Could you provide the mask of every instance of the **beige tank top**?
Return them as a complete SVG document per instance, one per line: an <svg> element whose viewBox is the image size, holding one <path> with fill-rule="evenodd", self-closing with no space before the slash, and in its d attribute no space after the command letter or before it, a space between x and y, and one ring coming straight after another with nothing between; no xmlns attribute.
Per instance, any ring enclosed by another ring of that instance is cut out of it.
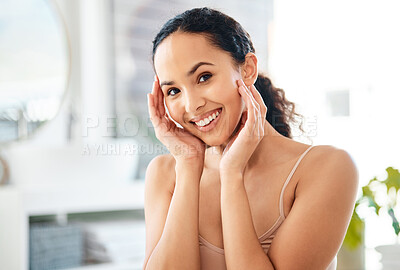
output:
<svg viewBox="0 0 400 270"><path fill-rule="evenodd" d="M224 254L224 250L212 244L205 239L199 235L200 254L201 266L201 270L226 270L225 258ZM261 245L266 255L279 228L286 218L284 214L283 201L283 197L284 191L301 161L313 146L311 145L299 158L293 168L286 180L281 191L280 196L279 203L280 215L274 224L274 225L258 238ZM337 263L336 255L334 259L326 270L335 270Z"/></svg>

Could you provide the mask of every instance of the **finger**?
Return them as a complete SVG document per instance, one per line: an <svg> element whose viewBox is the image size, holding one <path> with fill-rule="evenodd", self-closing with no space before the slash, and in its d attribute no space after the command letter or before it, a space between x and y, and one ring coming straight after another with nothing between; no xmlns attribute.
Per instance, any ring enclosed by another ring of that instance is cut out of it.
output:
<svg viewBox="0 0 400 270"><path fill-rule="evenodd" d="M252 94L252 95L256 100L259 105L260 105L259 110L260 110L258 115L257 117L259 121L258 128L258 134L259 136L263 136L264 132L264 128L266 119L267 108L260 94L253 84L251 85L249 89Z"/></svg>
<svg viewBox="0 0 400 270"><path fill-rule="evenodd" d="M151 95L152 97L156 97L157 93L157 82L155 81L153 81ZM156 108L157 106L157 102L153 100L153 103Z"/></svg>
<svg viewBox="0 0 400 270"><path fill-rule="evenodd" d="M246 105L248 114L247 116L248 118L252 123L255 119L255 115L256 117L257 111L255 101L252 100L251 96L245 86L241 86L241 88L244 94L243 95L244 98L246 102Z"/></svg>
<svg viewBox="0 0 400 270"><path fill-rule="evenodd" d="M156 137L161 141L169 129L170 121L164 116L159 115L159 113L156 109L155 104L155 97L151 95L153 94L148 94L148 100L150 119L152 123L155 130Z"/></svg>
<svg viewBox="0 0 400 270"><path fill-rule="evenodd" d="M254 133L254 131L256 124L257 114L257 110L255 106L254 101L251 100L251 96L250 95L247 91L244 86L240 85L239 90L245 102L247 109L247 119L245 125L247 135L252 136L250 135Z"/></svg>
<svg viewBox="0 0 400 270"><path fill-rule="evenodd" d="M157 81L155 81L154 84L154 88L155 94L154 92L155 102L156 107L159 111L160 101L160 92L159 85Z"/></svg>
<svg viewBox="0 0 400 270"><path fill-rule="evenodd" d="M251 101L254 109L255 110L255 114L258 114L260 111L260 106L253 96L252 92L250 91L248 87L244 85L243 81L240 81L240 83L244 88L247 95Z"/></svg>
<svg viewBox="0 0 400 270"><path fill-rule="evenodd" d="M156 106L156 99L152 94L148 94L148 101L150 118L155 128L158 127L160 127L161 124L165 124L167 128L169 120L164 113L164 115L162 115L161 116L160 111Z"/></svg>
<svg viewBox="0 0 400 270"><path fill-rule="evenodd" d="M253 109L255 115L253 116L257 117L257 116L260 112L260 106L257 102L252 94L252 93L242 82L242 86L244 89L246 94L251 102Z"/></svg>
<svg viewBox="0 0 400 270"><path fill-rule="evenodd" d="M166 114L165 113L164 100L164 92L163 94L161 87L160 89L160 85L158 79L156 81L157 91L158 89L159 108L162 115Z"/></svg>
<svg viewBox="0 0 400 270"><path fill-rule="evenodd" d="M263 137L262 136L264 132L265 120L265 115L261 107L265 104L263 103L260 105L253 94L253 91L252 91L243 84L245 83L241 80L239 80L239 84L243 87L248 97L252 102L253 106L252 109L250 108L249 124L247 125L251 125L251 128L248 128L248 136L255 135L259 137ZM255 88L255 86L253 90L254 90L258 92Z"/></svg>
<svg viewBox="0 0 400 270"><path fill-rule="evenodd" d="M165 113L165 109L163 101L163 94L159 84L158 78L155 75L155 79L156 79L153 83L153 88L152 93L155 98L155 100L154 104L159 113L159 115L164 115Z"/></svg>
<svg viewBox="0 0 400 270"><path fill-rule="evenodd" d="M164 103L164 98L162 98L160 107L161 111L162 114L165 115L166 115L166 111L165 107L166 105Z"/></svg>
<svg viewBox="0 0 400 270"><path fill-rule="evenodd" d="M252 93L257 102L260 106L261 113L265 116L267 112L267 108L261 95L254 85L251 85L250 88L250 90Z"/></svg>
<svg viewBox="0 0 400 270"><path fill-rule="evenodd" d="M154 76L153 85L151 93L153 95L155 95L155 89L157 81L156 77L157 78L158 77Z"/></svg>
<svg viewBox="0 0 400 270"><path fill-rule="evenodd" d="M239 80L239 90L241 86L242 88L243 86L243 90L245 95L244 97L250 98L249 99L252 104L251 105L253 106L246 106L249 110L252 107L257 107L254 98L253 99L248 89L245 85L242 80ZM243 98L243 95L242 96Z"/></svg>
<svg viewBox="0 0 400 270"><path fill-rule="evenodd" d="M152 122L154 127L156 127L159 123L160 120L154 105L154 98L152 94L147 94L148 102L148 108L151 122Z"/></svg>
<svg viewBox="0 0 400 270"><path fill-rule="evenodd" d="M237 135L239 135L239 134L245 126L246 125L248 112L246 111L244 111L241 118L240 122L240 126L238 130Z"/></svg>
<svg viewBox="0 0 400 270"><path fill-rule="evenodd" d="M246 111L245 110L242 114L241 121L243 125L246 123L248 115L248 112Z"/></svg>
<svg viewBox="0 0 400 270"><path fill-rule="evenodd" d="M254 85L249 86L251 87L246 87L243 81L244 80L239 80L239 84L244 86L248 93L250 93L250 96L252 100L255 104L255 106L257 109L257 113L260 114L256 117L260 117L264 119L265 119L266 113L266 107L260 94L257 90Z"/></svg>

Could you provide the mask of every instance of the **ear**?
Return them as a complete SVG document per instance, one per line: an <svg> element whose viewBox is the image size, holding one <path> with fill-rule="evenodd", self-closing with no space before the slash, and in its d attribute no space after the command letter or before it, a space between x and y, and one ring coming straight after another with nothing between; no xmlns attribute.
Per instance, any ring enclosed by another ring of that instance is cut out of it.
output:
<svg viewBox="0 0 400 270"><path fill-rule="evenodd" d="M258 76L258 64L257 66L258 61L256 56L255 54L250 52L245 57L245 62L242 64L241 69L241 73L242 79L245 84L245 85L249 86L254 84Z"/></svg>

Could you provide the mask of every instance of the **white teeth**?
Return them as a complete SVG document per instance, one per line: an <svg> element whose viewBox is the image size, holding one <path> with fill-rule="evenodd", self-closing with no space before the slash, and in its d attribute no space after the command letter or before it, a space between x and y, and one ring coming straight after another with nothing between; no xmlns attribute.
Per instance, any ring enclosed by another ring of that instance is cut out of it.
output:
<svg viewBox="0 0 400 270"><path fill-rule="evenodd" d="M197 125L198 126L204 127L203 126L207 125L216 118L219 114L218 110L216 113L214 113L207 118L204 119L194 123Z"/></svg>

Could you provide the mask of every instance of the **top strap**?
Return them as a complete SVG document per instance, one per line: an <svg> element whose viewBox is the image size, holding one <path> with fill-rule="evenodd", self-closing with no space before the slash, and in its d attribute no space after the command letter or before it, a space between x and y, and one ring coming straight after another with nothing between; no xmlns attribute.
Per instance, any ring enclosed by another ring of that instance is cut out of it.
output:
<svg viewBox="0 0 400 270"><path fill-rule="evenodd" d="M312 144L299 158L293 168L286 180L281 191L280 198L279 207L280 211L280 215L285 218L284 214L283 203L283 194L285 189L292 177L301 161L304 157L311 149L313 146Z"/></svg>

